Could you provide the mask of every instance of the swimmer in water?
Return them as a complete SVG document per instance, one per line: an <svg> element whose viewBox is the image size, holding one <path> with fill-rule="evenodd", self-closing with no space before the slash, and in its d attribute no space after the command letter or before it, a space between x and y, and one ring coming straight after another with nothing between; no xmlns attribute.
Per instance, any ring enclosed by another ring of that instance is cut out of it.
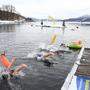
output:
<svg viewBox="0 0 90 90"><path fill-rule="evenodd" d="M7 78L8 80L7 76L10 75L14 76L19 74L20 71L28 67L27 66L26 64L22 64L18 66L13 70L12 69L14 66L14 64L16 60L16 58L14 56L11 62L8 60L5 54L5 51L4 53L0 55L0 60L4 68L5 68L3 72L2 73L2 77L3 79Z"/></svg>

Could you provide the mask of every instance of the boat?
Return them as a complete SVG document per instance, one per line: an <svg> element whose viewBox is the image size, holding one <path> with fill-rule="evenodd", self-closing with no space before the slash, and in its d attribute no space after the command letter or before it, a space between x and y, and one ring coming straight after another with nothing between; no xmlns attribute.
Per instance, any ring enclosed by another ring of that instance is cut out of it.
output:
<svg viewBox="0 0 90 90"><path fill-rule="evenodd" d="M35 25L36 27L40 27L51 28L63 28L61 26L57 26L45 25Z"/></svg>
<svg viewBox="0 0 90 90"><path fill-rule="evenodd" d="M90 90L90 48L86 48L82 47L82 48L75 63L74 64L74 65L71 71L68 75L61 89L62 90Z"/></svg>

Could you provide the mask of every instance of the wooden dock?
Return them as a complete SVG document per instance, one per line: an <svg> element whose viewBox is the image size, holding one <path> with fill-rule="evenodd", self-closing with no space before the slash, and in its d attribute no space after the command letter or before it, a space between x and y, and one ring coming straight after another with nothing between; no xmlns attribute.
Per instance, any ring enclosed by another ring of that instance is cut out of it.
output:
<svg viewBox="0 0 90 90"><path fill-rule="evenodd" d="M90 76L90 48L85 48L84 51L82 58L80 60L80 64L79 64L77 69L75 75L84 76Z"/></svg>

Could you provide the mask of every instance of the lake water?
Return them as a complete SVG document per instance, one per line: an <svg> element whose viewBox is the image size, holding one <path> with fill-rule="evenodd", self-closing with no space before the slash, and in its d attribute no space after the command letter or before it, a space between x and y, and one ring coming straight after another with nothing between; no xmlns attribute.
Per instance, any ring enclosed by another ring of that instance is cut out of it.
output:
<svg viewBox="0 0 90 90"><path fill-rule="evenodd" d="M41 42L42 43L50 44L51 39L52 35L56 34L57 35L57 39L55 44L57 45L63 42L67 44L74 40L82 40L82 41L85 45L85 46L90 48L90 37L89 39L90 31L90 26L83 25L77 24L73 23L75 24L66 23L66 27L67 26L64 32L59 28L47 28L43 27L43 30L41 27L37 27L34 25L40 25L40 23L39 22L33 23L26 23L19 25L0 25L0 53L4 51L5 51L8 58L11 59L14 55L17 59L15 65L18 65L22 63L26 63L29 67L28 70L25 70L26 75L22 78L13 83L13 81L8 84L7 82L6 84L8 85L2 85L6 82L1 82L0 86L0 90L36 90L60 90L61 87L67 75L70 71L77 56L77 52L73 52L69 54L65 54L67 55L64 58L62 57L55 58L56 62L57 60L59 64L58 64L51 68L44 66L42 62L38 62L35 60L28 59L26 58L28 54L29 53L37 49ZM54 23L48 22L44 22L45 25L51 25ZM58 22L54 25L61 26L61 22ZM18 88L15 89L15 86L16 87ZM33 26L30 25L33 24ZM78 27L80 28L75 28ZM74 60L73 58L74 56ZM14 86L14 89L13 88Z"/></svg>

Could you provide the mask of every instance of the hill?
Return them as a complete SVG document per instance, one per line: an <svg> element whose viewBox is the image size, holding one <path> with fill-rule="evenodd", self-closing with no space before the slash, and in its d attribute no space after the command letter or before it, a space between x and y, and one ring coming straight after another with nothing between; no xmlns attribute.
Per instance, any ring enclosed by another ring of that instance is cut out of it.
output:
<svg viewBox="0 0 90 90"><path fill-rule="evenodd" d="M90 22L90 15L85 15L80 17L74 18L65 19L65 21L78 22Z"/></svg>

